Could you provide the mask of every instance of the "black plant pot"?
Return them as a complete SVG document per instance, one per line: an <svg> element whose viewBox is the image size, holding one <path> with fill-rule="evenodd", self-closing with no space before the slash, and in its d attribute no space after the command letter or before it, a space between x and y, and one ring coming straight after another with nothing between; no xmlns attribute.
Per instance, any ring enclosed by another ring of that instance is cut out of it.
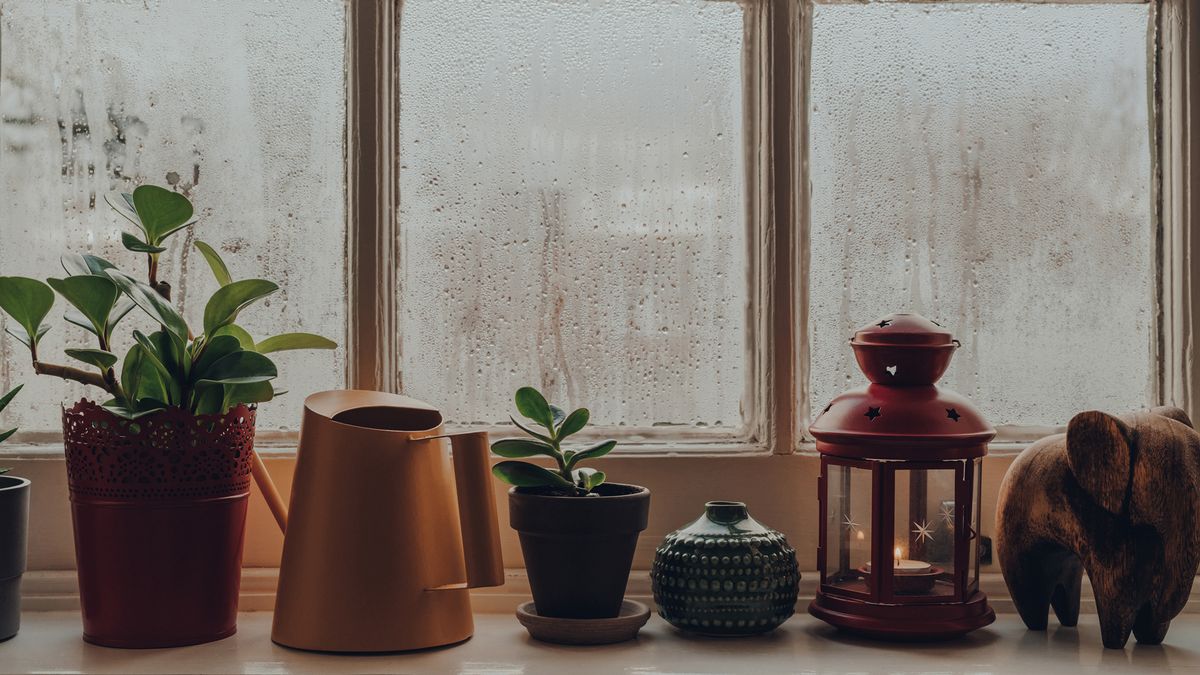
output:
<svg viewBox="0 0 1200 675"><path fill-rule="evenodd" d="M0 475L0 642L13 637L19 631L21 598L20 593L21 578L25 570L28 510L30 480L12 476Z"/></svg>
<svg viewBox="0 0 1200 675"><path fill-rule="evenodd" d="M600 496L581 497L552 495L538 488L512 488L509 492L510 524L518 533L538 616L579 619L612 618L619 614L639 534L647 526L650 491L644 487L620 484L603 484L594 491Z"/></svg>

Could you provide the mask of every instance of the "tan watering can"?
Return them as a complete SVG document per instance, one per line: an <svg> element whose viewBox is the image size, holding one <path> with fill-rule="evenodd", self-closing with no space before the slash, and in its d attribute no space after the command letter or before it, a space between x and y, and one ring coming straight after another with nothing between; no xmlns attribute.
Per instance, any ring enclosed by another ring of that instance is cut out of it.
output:
<svg viewBox="0 0 1200 675"><path fill-rule="evenodd" d="M426 403L398 395L365 391L326 391L306 398L289 512L285 512L261 465L255 471L280 524L286 528L272 634L274 642L299 649L345 652L401 651L451 644L465 640L474 633L468 588L502 585L503 570L486 432L444 436L441 413Z"/></svg>

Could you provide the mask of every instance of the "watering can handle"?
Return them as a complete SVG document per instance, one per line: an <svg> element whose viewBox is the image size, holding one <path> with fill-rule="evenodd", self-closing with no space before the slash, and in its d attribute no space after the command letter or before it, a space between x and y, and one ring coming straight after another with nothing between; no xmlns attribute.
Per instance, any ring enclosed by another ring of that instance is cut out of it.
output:
<svg viewBox="0 0 1200 675"><path fill-rule="evenodd" d="M252 475L261 492L281 531L286 533L288 511L260 455L255 451L251 449Z"/></svg>
<svg viewBox="0 0 1200 675"><path fill-rule="evenodd" d="M486 431L447 435L451 443L458 505L467 575L467 588L500 586L504 584L504 572L492 475L490 469L490 449Z"/></svg>

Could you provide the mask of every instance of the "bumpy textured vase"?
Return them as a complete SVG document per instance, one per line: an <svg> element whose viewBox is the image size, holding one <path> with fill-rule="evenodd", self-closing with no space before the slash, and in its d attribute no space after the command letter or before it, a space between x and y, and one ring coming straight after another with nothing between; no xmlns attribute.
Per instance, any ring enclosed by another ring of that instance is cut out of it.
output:
<svg viewBox="0 0 1200 675"><path fill-rule="evenodd" d="M794 550L783 535L759 523L749 516L745 504L740 502L708 502L704 515L688 526L668 535L657 550L651 573L653 594L661 617L682 630L709 635L735 636L763 633L774 629L792 616L797 598L800 575Z"/></svg>

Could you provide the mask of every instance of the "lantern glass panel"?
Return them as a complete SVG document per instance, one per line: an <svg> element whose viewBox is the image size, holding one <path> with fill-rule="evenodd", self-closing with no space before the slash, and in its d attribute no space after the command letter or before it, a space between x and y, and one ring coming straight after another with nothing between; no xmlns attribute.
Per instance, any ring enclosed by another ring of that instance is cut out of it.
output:
<svg viewBox="0 0 1200 675"><path fill-rule="evenodd" d="M974 459L971 477L973 481L972 490L971 518L972 526L971 539L968 546L970 578L968 585L969 588L977 587L979 578L979 569L980 565L979 548L981 541L980 533L981 517L981 511L982 459Z"/></svg>
<svg viewBox="0 0 1200 675"><path fill-rule="evenodd" d="M827 467L827 514L824 571L824 584L838 590L867 594L871 591L867 581L859 570L871 560L873 497L873 470L829 463Z"/></svg>
<svg viewBox="0 0 1200 675"><path fill-rule="evenodd" d="M898 598L955 597L956 493L958 471L953 463L943 469L899 469L895 471L894 494L895 498L892 560L894 564L892 594Z"/></svg>

